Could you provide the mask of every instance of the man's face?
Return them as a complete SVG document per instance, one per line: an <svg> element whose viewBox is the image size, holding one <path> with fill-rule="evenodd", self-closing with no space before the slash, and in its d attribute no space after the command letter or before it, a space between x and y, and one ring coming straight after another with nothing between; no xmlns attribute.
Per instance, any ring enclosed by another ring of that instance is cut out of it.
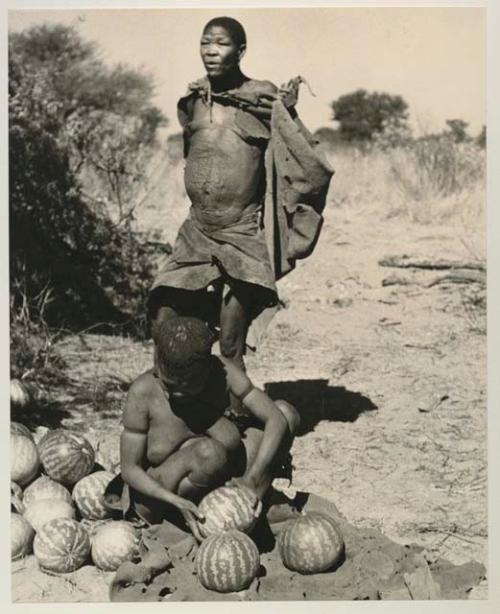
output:
<svg viewBox="0 0 500 614"><path fill-rule="evenodd" d="M220 77L225 75L239 65L239 62L244 53L244 46L238 47L227 30L221 26L209 26L203 33L201 38L200 49L201 57L208 75L212 77Z"/></svg>

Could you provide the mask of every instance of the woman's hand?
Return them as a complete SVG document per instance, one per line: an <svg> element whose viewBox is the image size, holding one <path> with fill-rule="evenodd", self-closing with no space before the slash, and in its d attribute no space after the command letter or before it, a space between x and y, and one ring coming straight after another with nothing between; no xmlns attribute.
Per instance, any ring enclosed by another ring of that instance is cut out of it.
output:
<svg viewBox="0 0 500 614"><path fill-rule="evenodd" d="M187 499L180 497L176 497L174 504L180 511L186 523L196 540L200 542L204 539L200 532L198 522L203 522L204 518L203 514L201 514L197 506L192 502Z"/></svg>
<svg viewBox="0 0 500 614"><path fill-rule="evenodd" d="M262 502L260 498L256 493L254 483L244 477L236 477L229 480L226 484L226 486L234 486L242 489L249 494L252 498L252 502L253 514L255 518L259 517L262 511Z"/></svg>

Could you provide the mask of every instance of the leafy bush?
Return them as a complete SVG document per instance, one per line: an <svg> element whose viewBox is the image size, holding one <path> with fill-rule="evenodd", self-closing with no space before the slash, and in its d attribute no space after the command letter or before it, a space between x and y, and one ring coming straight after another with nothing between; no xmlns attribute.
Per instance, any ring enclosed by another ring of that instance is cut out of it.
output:
<svg viewBox="0 0 500 614"><path fill-rule="evenodd" d="M360 89L354 92L344 95L331 103L334 114L333 119L340 123L340 134L343 139L350 142L356 142L371 141L377 133L382 133L388 121L394 126L406 126L408 105L402 97L378 92L369 93L365 90Z"/></svg>
<svg viewBox="0 0 500 614"><path fill-rule="evenodd" d="M9 123L10 235L12 311L10 319L14 322L25 300L32 303L44 288L51 287L52 298L43 315L48 326L79 328L103 323L137 323L143 320L143 304L152 273L151 248L136 239L132 227L135 188L141 182L147 160L155 149L157 129L164 120L159 110L152 106L153 85L149 77L121 66L109 69L99 60L95 47L83 41L74 29L64 26L41 26L11 36L9 42Z"/></svg>

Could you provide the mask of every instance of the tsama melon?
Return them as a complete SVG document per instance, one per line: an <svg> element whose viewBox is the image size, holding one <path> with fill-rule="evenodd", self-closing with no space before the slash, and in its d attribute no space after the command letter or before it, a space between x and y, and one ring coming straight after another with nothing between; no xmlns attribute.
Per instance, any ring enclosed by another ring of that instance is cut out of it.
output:
<svg viewBox="0 0 500 614"><path fill-rule="evenodd" d="M255 504L256 496L247 488L229 485L220 487L207 494L199 504L199 511L204 515L204 521L199 523L200 532L204 537L220 533L232 529L248 532L254 527L261 505L259 501L257 508Z"/></svg>
<svg viewBox="0 0 500 614"><path fill-rule="evenodd" d="M124 562L133 558L138 553L139 538L138 533L132 525L124 521L111 521L105 523L96 530L92 537L91 554L94 564L99 568L105 571L114 571Z"/></svg>
<svg viewBox="0 0 500 614"><path fill-rule="evenodd" d="M42 569L59 573L66 573L74 571L83 565L87 559L90 551L90 540L87 531L75 520L63 518L58 518L47 522L35 536L33 544L33 551Z"/></svg>
<svg viewBox="0 0 500 614"><path fill-rule="evenodd" d="M38 445L42 466L49 477L65 485L72 485L89 473L94 464L95 454L91 445L85 437L76 432L63 429L57 429L47 433L43 436Z"/></svg>
<svg viewBox="0 0 500 614"><path fill-rule="evenodd" d="M10 439L11 480L17 482L20 486L24 486L34 479L38 472L40 464L39 454L36 446L33 440L23 435L15 434L11 434Z"/></svg>
<svg viewBox="0 0 500 614"><path fill-rule="evenodd" d="M95 520L99 520L109 516L109 510L105 507L104 500L104 494L107 486L113 478L113 474L107 471L99 471L84 477L75 484L72 495L74 501L82 517L86 519Z"/></svg>
<svg viewBox="0 0 500 614"><path fill-rule="evenodd" d="M36 532L39 532L46 523L54 519L60 518L71 519L75 518L75 511L73 506L69 503L60 499L41 499L36 500L25 506L24 517L30 524Z"/></svg>
<svg viewBox="0 0 500 614"><path fill-rule="evenodd" d="M27 406L31 399L31 396L28 388L23 382L18 379L14 379L10 381L10 400L12 405L16 406L21 408Z"/></svg>
<svg viewBox="0 0 500 614"><path fill-rule="evenodd" d="M11 513L11 560L16 560L30 553L32 548L34 532L27 520L17 513Z"/></svg>
<svg viewBox="0 0 500 614"><path fill-rule="evenodd" d="M33 435L29 429L23 424L18 422L12 421L10 424L10 434L23 435L34 441Z"/></svg>
<svg viewBox="0 0 500 614"><path fill-rule="evenodd" d="M304 574L318 573L329 570L340 562L344 554L344 542L338 526L332 518L322 512L311 512L289 521L278 536L278 545L281 557L285 566L291 570Z"/></svg>
<svg viewBox="0 0 500 614"><path fill-rule="evenodd" d="M260 565L259 553L256 545L247 535L240 531L230 530L226 532L210 536L203 541L196 555L195 564L196 573L202 585L208 589L224 593L243 590L247 588L258 573Z"/></svg>
<svg viewBox="0 0 500 614"><path fill-rule="evenodd" d="M35 501L46 499L60 499L72 505L72 499L71 494L67 488L61 484L44 475L43 475L34 481L25 489L23 497L23 502L25 506L28 506Z"/></svg>
<svg viewBox="0 0 500 614"><path fill-rule="evenodd" d="M11 481L11 510L20 514L23 514L24 511L23 494L21 487L15 482Z"/></svg>

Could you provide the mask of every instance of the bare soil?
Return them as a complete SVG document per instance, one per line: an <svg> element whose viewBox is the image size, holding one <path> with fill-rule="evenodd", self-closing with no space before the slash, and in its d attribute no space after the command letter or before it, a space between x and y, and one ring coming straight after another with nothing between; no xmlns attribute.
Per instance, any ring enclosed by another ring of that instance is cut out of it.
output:
<svg viewBox="0 0 500 614"><path fill-rule="evenodd" d="M285 398L296 404L303 417L302 431L293 444L294 474L292 488L309 491L331 499L350 522L358 526L376 528L397 542L422 544L430 556L442 556L457 564L474 559L487 564L486 357L484 287L477 283L442 283L426 287L443 272L384 268L377 263L383 257L392 254L463 260L470 257L460 232L453 226L423 226L397 219L381 221L370 215L353 216L352 210L329 208L323 233L315 253L280 283L280 293L285 305L272 322L264 345L247 359L248 371L255 383L266 388L273 398ZM44 426L61 425L83 431L98 448L98 460L108 468L117 468L120 406L129 382L151 364L151 345L120 337L84 335L67 338L57 348L69 364L69 374L85 392L53 390L57 405L50 416L32 417ZM13 565L12 592L13 601L106 601L110 575L87 566L66 577L47 576L38 570L32 556ZM382 286L382 280L395 275L405 282ZM485 595L484 585L471 595L482 599Z"/></svg>

